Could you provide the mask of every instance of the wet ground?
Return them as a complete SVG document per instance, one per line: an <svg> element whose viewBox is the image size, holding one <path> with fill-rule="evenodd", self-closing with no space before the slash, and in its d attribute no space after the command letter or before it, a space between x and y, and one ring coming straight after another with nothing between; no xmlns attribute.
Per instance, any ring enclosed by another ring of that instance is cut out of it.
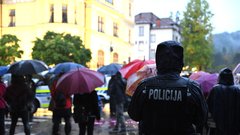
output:
<svg viewBox="0 0 240 135"><path fill-rule="evenodd" d="M102 118L100 121L96 121L95 124L94 131L94 135L137 135L138 133L138 123L132 120L128 117L127 113L124 113L126 119L125 124L126 122L127 132L124 134L120 134L115 132L111 132L113 127L114 127L116 120L114 119L110 119L109 114L109 106L107 103L103 109ZM39 109L37 113L36 113L34 117L33 122L29 123L31 124L31 135L51 135L52 128L52 124L51 117L52 113L46 109ZM78 135L79 133L78 125L72 120L72 128L71 135ZM16 128L16 135L24 135L23 131L23 127L21 121L20 122L19 120L18 125ZM10 120L8 117L5 123L6 123L6 131L8 132L10 124ZM62 122L60 130L61 134L62 135L64 135L64 122Z"/></svg>

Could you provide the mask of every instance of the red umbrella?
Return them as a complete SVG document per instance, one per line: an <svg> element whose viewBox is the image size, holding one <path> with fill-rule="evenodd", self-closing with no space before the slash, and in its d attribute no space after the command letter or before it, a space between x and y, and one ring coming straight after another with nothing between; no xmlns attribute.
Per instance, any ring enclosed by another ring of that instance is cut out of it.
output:
<svg viewBox="0 0 240 135"><path fill-rule="evenodd" d="M131 96L132 96L136 89L138 85L143 79L153 76L157 75L156 68L156 64L148 64L144 66L139 70L135 73L130 76L127 81L126 92L126 94L130 95Z"/></svg>
<svg viewBox="0 0 240 135"><path fill-rule="evenodd" d="M64 93L69 95L79 93L88 93L92 92L95 88L100 86L104 84L104 76L103 74L96 71L85 68L78 68L80 69L70 71L66 73L62 76L59 79L56 86L56 89L64 91Z"/></svg>
<svg viewBox="0 0 240 135"><path fill-rule="evenodd" d="M123 77L124 78L128 79L128 77L143 67L144 65L149 64L153 64L156 62L152 60L141 60L137 59L133 61L124 66L119 70Z"/></svg>

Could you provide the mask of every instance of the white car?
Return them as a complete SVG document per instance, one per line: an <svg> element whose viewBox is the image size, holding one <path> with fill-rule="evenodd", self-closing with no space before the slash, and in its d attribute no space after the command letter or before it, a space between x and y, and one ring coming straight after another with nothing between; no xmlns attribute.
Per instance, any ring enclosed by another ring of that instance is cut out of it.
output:
<svg viewBox="0 0 240 135"><path fill-rule="evenodd" d="M104 104L109 102L110 96L108 94L108 86L109 80L112 78L109 76L105 75L105 84L100 87L96 88L95 90L96 90L98 95L101 99L102 103Z"/></svg>
<svg viewBox="0 0 240 135"><path fill-rule="evenodd" d="M51 98L50 90L48 86L49 85L39 85L41 86L37 86L36 91L35 99L34 101L33 112L36 112L38 108L48 108L49 106L49 105Z"/></svg>

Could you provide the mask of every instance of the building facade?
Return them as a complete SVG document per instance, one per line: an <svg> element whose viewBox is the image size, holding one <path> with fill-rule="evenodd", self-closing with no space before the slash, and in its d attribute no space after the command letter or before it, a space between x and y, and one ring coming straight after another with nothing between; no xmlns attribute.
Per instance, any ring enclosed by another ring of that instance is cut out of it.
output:
<svg viewBox="0 0 240 135"><path fill-rule="evenodd" d="M134 18L132 15L132 10L133 0L116 1L112 0L3 0L0 6L0 36L7 34L16 35L20 41L20 49L25 51L21 59L31 59L32 48L34 44L32 42L38 38L42 38L48 30L60 33L69 33L72 35L80 36L86 48L90 49L92 53L92 59L89 65L90 68L95 69L103 65L106 65L113 62L122 63L131 59L131 55L133 44L133 38Z"/></svg>
<svg viewBox="0 0 240 135"><path fill-rule="evenodd" d="M180 29L179 25L170 18L160 18L150 12L146 13L139 13L139 14L135 16L135 25L134 29L135 33L134 37L135 40L134 47L135 54L134 58L150 60L149 59L155 60L155 53L157 45L161 42L168 40L180 41L181 40Z"/></svg>

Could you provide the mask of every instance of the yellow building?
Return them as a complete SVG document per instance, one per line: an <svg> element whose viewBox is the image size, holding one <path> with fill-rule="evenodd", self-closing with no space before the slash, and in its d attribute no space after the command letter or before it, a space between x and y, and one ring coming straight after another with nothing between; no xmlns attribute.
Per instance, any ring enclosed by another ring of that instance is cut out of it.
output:
<svg viewBox="0 0 240 135"><path fill-rule="evenodd" d="M31 54L33 45L32 41L36 40L37 37L41 39L47 31L62 32L71 33L69 34L80 36L85 46L91 50L92 54L92 59L90 63L90 68L95 69L100 66L115 62L119 63L128 62L131 58L131 51L133 43L133 39L134 16L132 13L133 0L126 0L122 1L116 0L3 0L0 6L0 36L7 34L12 34L17 36L20 40L21 49L25 51L21 59L31 59Z"/></svg>

